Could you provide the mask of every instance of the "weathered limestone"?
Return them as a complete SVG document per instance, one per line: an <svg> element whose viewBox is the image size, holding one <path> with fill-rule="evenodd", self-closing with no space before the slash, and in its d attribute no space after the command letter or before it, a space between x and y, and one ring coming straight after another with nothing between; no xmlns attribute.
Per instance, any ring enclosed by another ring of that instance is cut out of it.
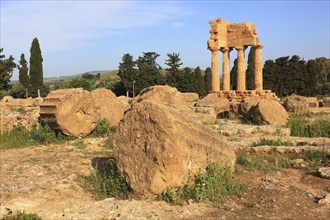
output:
<svg viewBox="0 0 330 220"><path fill-rule="evenodd" d="M212 51L212 61L211 65L212 73L212 92L219 92L220 90L220 84L219 67L219 59L218 55L219 51L217 49L216 51Z"/></svg>
<svg viewBox="0 0 330 220"><path fill-rule="evenodd" d="M216 131L203 125L184 113L179 109L163 104L148 101L144 101L135 105L133 109L127 112L118 127L113 137L113 151L116 162L121 174L125 176L127 182L135 194L141 197L152 198L166 190L173 188L183 186L192 177L204 171L207 166L213 163L225 163L234 168L236 156L233 148L227 142L225 138Z"/></svg>
<svg viewBox="0 0 330 220"><path fill-rule="evenodd" d="M262 51L261 49L265 46L261 44L261 45L254 46L255 52L255 56L254 69L255 73L254 80L255 90L261 91L262 89L263 91L263 85L262 68Z"/></svg>
<svg viewBox="0 0 330 220"><path fill-rule="evenodd" d="M230 90L230 58L229 54L231 49L227 47L225 47L221 49L221 50L223 54L223 64L222 68L223 72L223 90L227 91Z"/></svg>
<svg viewBox="0 0 330 220"><path fill-rule="evenodd" d="M238 23L230 23L220 17L219 19L210 21L211 28L210 33L210 38L208 41L208 48L212 53L212 89L210 92L220 92L219 77L219 69L218 50L223 53L222 59L223 91L230 91L230 60L229 53L234 47L237 51L238 66L237 69L237 91L242 92L246 91L246 78L245 73L246 69L244 51L249 45L255 48L255 71L254 82L256 91L263 91L262 66L262 49L264 45L260 44L260 40L257 36L257 30L254 24L247 22L236 24Z"/></svg>
<svg viewBox="0 0 330 220"><path fill-rule="evenodd" d="M237 90L240 91L245 91L246 89L245 64L245 57L244 52L245 48L242 46L234 48L237 50Z"/></svg>

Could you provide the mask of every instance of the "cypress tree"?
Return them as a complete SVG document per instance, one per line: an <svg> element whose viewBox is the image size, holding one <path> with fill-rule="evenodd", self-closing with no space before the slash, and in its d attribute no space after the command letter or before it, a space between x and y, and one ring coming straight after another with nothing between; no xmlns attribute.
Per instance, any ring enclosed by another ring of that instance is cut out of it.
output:
<svg viewBox="0 0 330 220"><path fill-rule="evenodd" d="M249 52L248 59L248 66L246 72L246 88L249 90L253 90L254 88L254 69L255 63L254 65L255 57L255 52L254 47L251 47Z"/></svg>
<svg viewBox="0 0 330 220"><path fill-rule="evenodd" d="M22 53L20 59L19 63L20 65L18 66L19 72L19 82L24 86L26 93L26 98L28 98L29 79L28 73L28 69L27 62L25 58L24 53Z"/></svg>
<svg viewBox="0 0 330 220"><path fill-rule="evenodd" d="M208 67L207 69L206 67L204 78L206 93L210 91L211 91L212 81L212 72L210 67Z"/></svg>
<svg viewBox="0 0 330 220"><path fill-rule="evenodd" d="M197 66L194 72L194 91L200 96L205 96L206 94L206 92L204 78L203 78L201 70L199 66Z"/></svg>
<svg viewBox="0 0 330 220"><path fill-rule="evenodd" d="M234 61L234 64L230 72L230 78L231 90L236 90L237 88L237 67L238 63L237 62L237 57Z"/></svg>
<svg viewBox="0 0 330 220"><path fill-rule="evenodd" d="M34 90L39 89L42 87L43 83L43 68L42 64L43 60L41 53L40 46L37 38L34 38L31 45L30 52L30 83Z"/></svg>

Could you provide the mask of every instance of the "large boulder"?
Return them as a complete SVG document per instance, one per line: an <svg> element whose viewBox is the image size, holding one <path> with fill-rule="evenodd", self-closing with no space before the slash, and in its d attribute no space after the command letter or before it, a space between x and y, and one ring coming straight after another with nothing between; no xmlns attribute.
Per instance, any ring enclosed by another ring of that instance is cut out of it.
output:
<svg viewBox="0 0 330 220"><path fill-rule="evenodd" d="M216 93L210 93L205 97L197 102L196 105L198 107L210 107L214 108L217 115L218 115L225 112L229 112L230 110L230 104L228 99L219 97L220 96Z"/></svg>
<svg viewBox="0 0 330 220"><path fill-rule="evenodd" d="M326 97L324 98L323 99L323 107L330 107L330 97Z"/></svg>
<svg viewBox="0 0 330 220"><path fill-rule="evenodd" d="M193 106L198 99L198 94L194 93L182 93L177 90L177 89L166 85L164 86L156 85L158 86L153 86L143 89L135 99L137 102L141 102L146 100L158 103L165 104L181 105L186 106Z"/></svg>
<svg viewBox="0 0 330 220"><path fill-rule="evenodd" d="M283 101L283 105L285 109L289 112L299 113L303 113L308 112L309 108L309 105L308 98L306 98L306 97L293 94L293 95L286 97Z"/></svg>
<svg viewBox="0 0 330 220"><path fill-rule="evenodd" d="M93 90L91 93L94 99L96 105L99 109L100 115L100 119L106 119L109 123L111 127L113 127L117 126L120 121L123 117L125 109L125 104L117 98L117 96L110 90L104 88L100 88L100 89Z"/></svg>
<svg viewBox="0 0 330 220"><path fill-rule="evenodd" d="M251 108L255 107L260 101L261 100L260 97L256 96L250 96L252 97L247 97L243 99L239 106L239 112L244 118L249 119L251 115L250 116L250 112Z"/></svg>
<svg viewBox="0 0 330 220"><path fill-rule="evenodd" d="M264 124L276 125L283 126L287 124L289 116L287 112L282 105L278 102L274 100L266 99L261 99L257 105L251 108L250 112L252 120L259 125Z"/></svg>
<svg viewBox="0 0 330 220"><path fill-rule="evenodd" d="M101 119L100 114L99 107L97 106L91 93L88 91L79 88L77 89L62 89L54 91L48 94L48 95L40 106L40 116L41 120L48 124L53 130L60 132L66 135L77 137L81 137L85 136L91 132L96 126Z"/></svg>
<svg viewBox="0 0 330 220"><path fill-rule="evenodd" d="M210 164L215 163L226 163L233 168L236 158L234 149L230 147L222 136L212 129L206 127L192 118L187 116L177 109L170 106L148 101L144 101L135 105L131 110L126 113L123 119L120 123L113 138L113 150L117 165L120 171L125 177L129 185L137 195L142 197L153 198L158 194L169 188L182 186L187 182L189 178L202 171Z"/></svg>

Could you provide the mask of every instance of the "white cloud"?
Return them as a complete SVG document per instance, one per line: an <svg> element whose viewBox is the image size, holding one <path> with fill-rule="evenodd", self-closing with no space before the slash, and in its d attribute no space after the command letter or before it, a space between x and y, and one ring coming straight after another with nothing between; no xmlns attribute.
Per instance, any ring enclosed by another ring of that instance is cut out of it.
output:
<svg viewBox="0 0 330 220"><path fill-rule="evenodd" d="M156 2L120 1L16 1L12 2L1 3L1 47L5 48L5 53L20 53L25 49L30 47L31 40L37 36L42 45L43 53L65 50L83 46L89 44L91 40L98 38L133 30L149 26L166 25L173 27L182 25L181 17L187 15L186 10L181 3L173 2Z"/></svg>

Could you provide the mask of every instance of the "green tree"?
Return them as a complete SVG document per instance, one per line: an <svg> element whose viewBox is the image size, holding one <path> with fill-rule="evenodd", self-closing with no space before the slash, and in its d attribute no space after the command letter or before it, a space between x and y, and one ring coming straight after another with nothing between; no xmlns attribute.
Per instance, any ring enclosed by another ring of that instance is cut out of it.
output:
<svg viewBox="0 0 330 220"><path fill-rule="evenodd" d="M36 90L41 88L43 84L43 66L42 64L43 60L40 47L39 42L37 38L34 38L31 45L30 52L30 75L29 73L30 79L30 84L32 88L32 90Z"/></svg>
<svg viewBox="0 0 330 220"><path fill-rule="evenodd" d="M276 79L277 67L276 63L272 60L266 60L263 69L263 85L264 89L271 90L277 94L278 95L279 95L277 90L276 89L276 84L279 82L276 82Z"/></svg>
<svg viewBox="0 0 330 220"><path fill-rule="evenodd" d="M230 72L230 78L231 90L236 90L237 88L237 67L238 63L237 62L237 57L234 61L234 64Z"/></svg>
<svg viewBox="0 0 330 220"><path fill-rule="evenodd" d="M135 69L136 64L134 60L133 62L133 57L129 54L124 54L123 58L122 56L122 61L123 62L119 63L119 71L118 75L120 76L121 80L120 88L121 87L122 87L128 92L133 93L133 82L137 80L137 74L138 72L136 68Z"/></svg>
<svg viewBox="0 0 330 220"><path fill-rule="evenodd" d="M25 95L27 99L28 97L29 79L28 71L28 67L27 62L25 58L24 53L22 53L20 59L18 67L19 71L19 81L23 86L25 89Z"/></svg>
<svg viewBox="0 0 330 220"><path fill-rule="evenodd" d="M167 54L168 58L164 63L170 67L164 70L166 70L166 78L167 84L171 86L176 87L178 86L178 78L181 73L180 66L184 63L182 63L178 53L173 53L171 54L169 53Z"/></svg>
<svg viewBox="0 0 330 220"><path fill-rule="evenodd" d="M92 89L91 83L87 79L83 78L76 78L69 80L69 81L67 85L67 88L82 88L89 91Z"/></svg>
<svg viewBox="0 0 330 220"><path fill-rule="evenodd" d="M319 76L321 73L319 69L318 70L317 61L315 60L309 60L306 65L307 71L305 78L305 88L304 95L309 96L315 96L318 94L319 90L318 79L319 81L320 76Z"/></svg>
<svg viewBox="0 0 330 220"><path fill-rule="evenodd" d="M193 84L194 88L193 91L197 93L198 93L199 96L205 96L207 93L205 87L205 85L204 78L203 78L201 70L199 66L197 66L194 72L194 77Z"/></svg>
<svg viewBox="0 0 330 220"><path fill-rule="evenodd" d="M8 90L10 87L9 83L13 73L13 71L16 66L15 61L14 63L14 58L10 55L8 59L5 59L5 55L1 54L3 52L3 48L0 48L0 90Z"/></svg>
<svg viewBox="0 0 330 220"><path fill-rule="evenodd" d="M86 79L89 80L93 80L95 77L96 76L90 73L84 73L84 75L83 73L81 77Z"/></svg>
<svg viewBox="0 0 330 220"><path fill-rule="evenodd" d="M206 67L204 78L206 92L207 92L211 91L212 85L212 71L210 67L208 67L207 69Z"/></svg>
<svg viewBox="0 0 330 220"><path fill-rule="evenodd" d="M254 85L254 76L255 58L255 52L254 47L251 47L249 52L248 59L248 64L246 72L246 88L249 90L253 90L255 86Z"/></svg>
<svg viewBox="0 0 330 220"><path fill-rule="evenodd" d="M161 85L165 83L165 79L161 74L161 69L160 65L156 62L156 60L159 56L160 55L154 52L144 52L142 57L140 56L136 62L137 64L138 70L138 74L135 85L135 89L136 93L138 93L143 89L150 86L157 85Z"/></svg>
<svg viewBox="0 0 330 220"><path fill-rule="evenodd" d="M12 87L9 92L9 95L15 98L24 98L26 95L26 88L20 83L15 83Z"/></svg>

